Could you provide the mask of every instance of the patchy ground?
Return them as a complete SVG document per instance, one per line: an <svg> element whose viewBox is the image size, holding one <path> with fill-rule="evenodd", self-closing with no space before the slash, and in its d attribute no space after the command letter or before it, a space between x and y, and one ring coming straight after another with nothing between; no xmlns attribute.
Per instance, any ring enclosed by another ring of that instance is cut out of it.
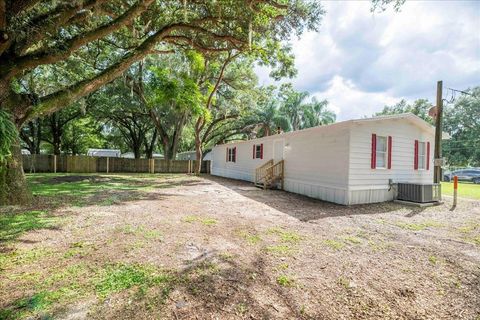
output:
<svg viewBox="0 0 480 320"><path fill-rule="evenodd" d="M406 207L391 203L345 207L314 200L280 191L263 191L243 182L211 177L200 178L183 175L29 175L37 202L30 208L3 208L0 222L0 318L111 319L395 319L480 319L480 201L464 200L452 212L450 198L441 206L423 209Z"/></svg>

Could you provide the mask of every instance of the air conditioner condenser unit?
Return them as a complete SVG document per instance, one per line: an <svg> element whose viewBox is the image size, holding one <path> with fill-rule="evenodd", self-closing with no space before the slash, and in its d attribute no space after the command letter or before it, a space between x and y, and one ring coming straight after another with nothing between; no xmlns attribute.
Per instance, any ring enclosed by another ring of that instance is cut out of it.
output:
<svg viewBox="0 0 480 320"><path fill-rule="evenodd" d="M398 183L397 194L397 199L401 200L421 203L436 202L441 200L441 184L424 184L402 183Z"/></svg>

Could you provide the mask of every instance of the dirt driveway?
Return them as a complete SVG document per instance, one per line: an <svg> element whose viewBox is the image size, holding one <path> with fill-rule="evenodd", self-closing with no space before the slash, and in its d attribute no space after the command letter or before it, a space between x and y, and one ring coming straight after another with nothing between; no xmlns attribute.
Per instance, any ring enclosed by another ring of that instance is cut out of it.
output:
<svg viewBox="0 0 480 320"><path fill-rule="evenodd" d="M121 188L94 190L88 194L88 202L76 207L68 196L75 193L74 188L63 199L54 194L39 197L39 207L53 215L55 222L25 233L4 243L0 264L0 318L47 317L66 319L110 318L115 319L375 319L480 319L480 201L463 200L453 212L449 198L444 205L424 209L407 207L392 203L346 207L323 202L281 191L255 189L248 183L215 177L163 176L148 179L132 175L129 181L141 189ZM107 175L84 181L84 185L107 182L114 177ZM78 183L74 178L61 183Z"/></svg>

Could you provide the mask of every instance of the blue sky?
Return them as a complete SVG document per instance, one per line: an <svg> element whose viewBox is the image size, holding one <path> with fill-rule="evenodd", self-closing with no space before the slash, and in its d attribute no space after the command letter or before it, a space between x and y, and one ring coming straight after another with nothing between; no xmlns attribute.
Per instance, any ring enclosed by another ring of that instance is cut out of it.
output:
<svg viewBox="0 0 480 320"><path fill-rule="evenodd" d="M297 90L308 91L317 98L329 100L331 109L336 112L338 121L372 115L386 104L393 104L404 98L411 101L421 97L434 101L437 80L444 80L444 86L462 90L474 86L480 85L480 1L407 1L398 14L391 9L381 13L370 13L370 1L321 1L327 12L319 31L306 33L299 39L293 39L292 44L296 58L297 77L290 80ZM268 77L268 69L256 68L260 84L266 85L276 83Z"/></svg>

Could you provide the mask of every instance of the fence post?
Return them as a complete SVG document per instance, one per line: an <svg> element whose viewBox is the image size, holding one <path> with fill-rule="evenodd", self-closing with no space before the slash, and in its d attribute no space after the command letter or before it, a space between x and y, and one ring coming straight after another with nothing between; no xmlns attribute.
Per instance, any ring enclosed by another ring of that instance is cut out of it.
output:
<svg viewBox="0 0 480 320"><path fill-rule="evenodd" d="M54 162L54 173L58 172L57 171L57 166L56 155L53 156Z"/></svg>
<svg viewBox="0 0 480 320"><path fill-rule="evenodd" d="M109 173L109 157L107 157L106 160L106 173Z"/></svg>
<svg viewBox="0 0 480 320"><path fill-rule="evenodd" d="M453 206L456 207L457 203L457 198L458 182L458 177L456 176L454 176L454 193Z"/></svg>

